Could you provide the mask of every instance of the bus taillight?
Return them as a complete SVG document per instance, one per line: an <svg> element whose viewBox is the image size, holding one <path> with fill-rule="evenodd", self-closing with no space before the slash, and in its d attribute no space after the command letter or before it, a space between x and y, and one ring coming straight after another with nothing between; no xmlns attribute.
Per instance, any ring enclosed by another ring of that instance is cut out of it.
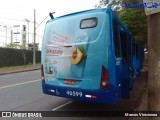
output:
<svg viewBox="0 0 160 120"><path fill-rule="evenodd" d="M41 67L41 76L42 82L45 82L44 73L43 64Z"/></svg>
<svg viewBox="0 0 160 120"><path fill-rule="evenodd" d="M102 65L102 70L101 81L100 88L103 89L109 86L109 78L107 69L103 66Z"/></svg>

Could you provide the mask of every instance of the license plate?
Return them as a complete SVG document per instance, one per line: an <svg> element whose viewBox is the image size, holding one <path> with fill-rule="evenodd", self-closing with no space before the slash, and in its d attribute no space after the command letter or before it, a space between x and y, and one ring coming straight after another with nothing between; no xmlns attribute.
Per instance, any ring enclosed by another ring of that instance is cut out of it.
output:
<svg viewBox="0 0 160 120"><path fill-rule="evenodd" d="M64 84L68 84L73 85L75 84L75 80L70 80L66 79L68 80L65 79L64 82Z"/></svg>

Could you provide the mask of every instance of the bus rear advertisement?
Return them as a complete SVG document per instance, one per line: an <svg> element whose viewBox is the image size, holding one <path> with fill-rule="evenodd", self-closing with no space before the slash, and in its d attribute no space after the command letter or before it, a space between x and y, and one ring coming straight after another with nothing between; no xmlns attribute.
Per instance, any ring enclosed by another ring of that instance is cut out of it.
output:
<svg viewBox="0 0 160 120"><path fill-rule="evenodd" d="M42 83L43 93L46 94L62 97L81 100L106 104L114 104L118 102L121 98L129 98L129 94L130 90L133 86L133 81L135 74L134 70L140 71L140 67L134 67L135 63L140 62L139 56L135 57L134 58L133 49L134 46L132 44L136 42L131 32L122 24L118 18L111 9L107 8L108 9L96 9L84 11L63 16L52 19L47 22L45 27L42 46L41 61L41 67Z"/></svg>

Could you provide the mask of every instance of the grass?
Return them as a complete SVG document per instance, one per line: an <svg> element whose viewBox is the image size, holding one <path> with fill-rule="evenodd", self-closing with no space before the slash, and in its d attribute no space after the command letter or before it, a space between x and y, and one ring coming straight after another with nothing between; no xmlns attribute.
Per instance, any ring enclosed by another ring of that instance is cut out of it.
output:
<svg viewBox="0 0 160 120"><path fill-rule="evenodd" d="M31 64L27 65L15 66L5 67L1 67L4 69L8 69L10 68L14 69L27 68L33 68L33 65ZM35 68L36 67L40 67L40 63L36 64ZM0 69L1 69L2 68L0 68Z"/></svg>
<svg viewBox="0 0 160 120"><path fill-rule="evenodd" d="M35 68L33 68L33 65L32 64L19 66L15 66L5 67L0 68L0 73L6 73L20 71L34 69L36 69L40 68L40 63L36 64Z"/></svg>

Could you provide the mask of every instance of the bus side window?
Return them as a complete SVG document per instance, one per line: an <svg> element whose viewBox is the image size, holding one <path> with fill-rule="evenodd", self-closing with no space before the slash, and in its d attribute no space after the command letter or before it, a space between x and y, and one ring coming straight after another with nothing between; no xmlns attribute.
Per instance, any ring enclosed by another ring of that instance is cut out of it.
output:
<svg viewBox="0 0 160 120"><path fill-rule="evenodd" d="M132 43L133 46L132 48L133 56L137 55L136 54L136 46L135 39L133 39L133 45Z"/></svg>
<svg viewBox="0 0 160 120"><path fill-rule="evenodd" d="M122 59L123 63L127 63L128 62L127 57L127 38L126 34L128 34L126 32L122 32L120 33L121 43L122 55Z"/></svg>
<svg viewBox="0 0 160 120"><path fill-rule="evenodd" d="M129 58L128 56L129 62L131 62L131 37L132 36L128 35L128 54Z"/></svg>
<svg viewBox="0 0 160 120"><path fill-rule="evenodd" d="M115 51L115 55L116 57L120 57L120 51L119 38L118 26L118 22L114 19L113 25L114 33L114 39Z"/></svg>
<svg viewBox="0 0 160 120"><path fill-rule="evenodd" d="M136 59L138 59L138 44L136 44Z"/></svg>

